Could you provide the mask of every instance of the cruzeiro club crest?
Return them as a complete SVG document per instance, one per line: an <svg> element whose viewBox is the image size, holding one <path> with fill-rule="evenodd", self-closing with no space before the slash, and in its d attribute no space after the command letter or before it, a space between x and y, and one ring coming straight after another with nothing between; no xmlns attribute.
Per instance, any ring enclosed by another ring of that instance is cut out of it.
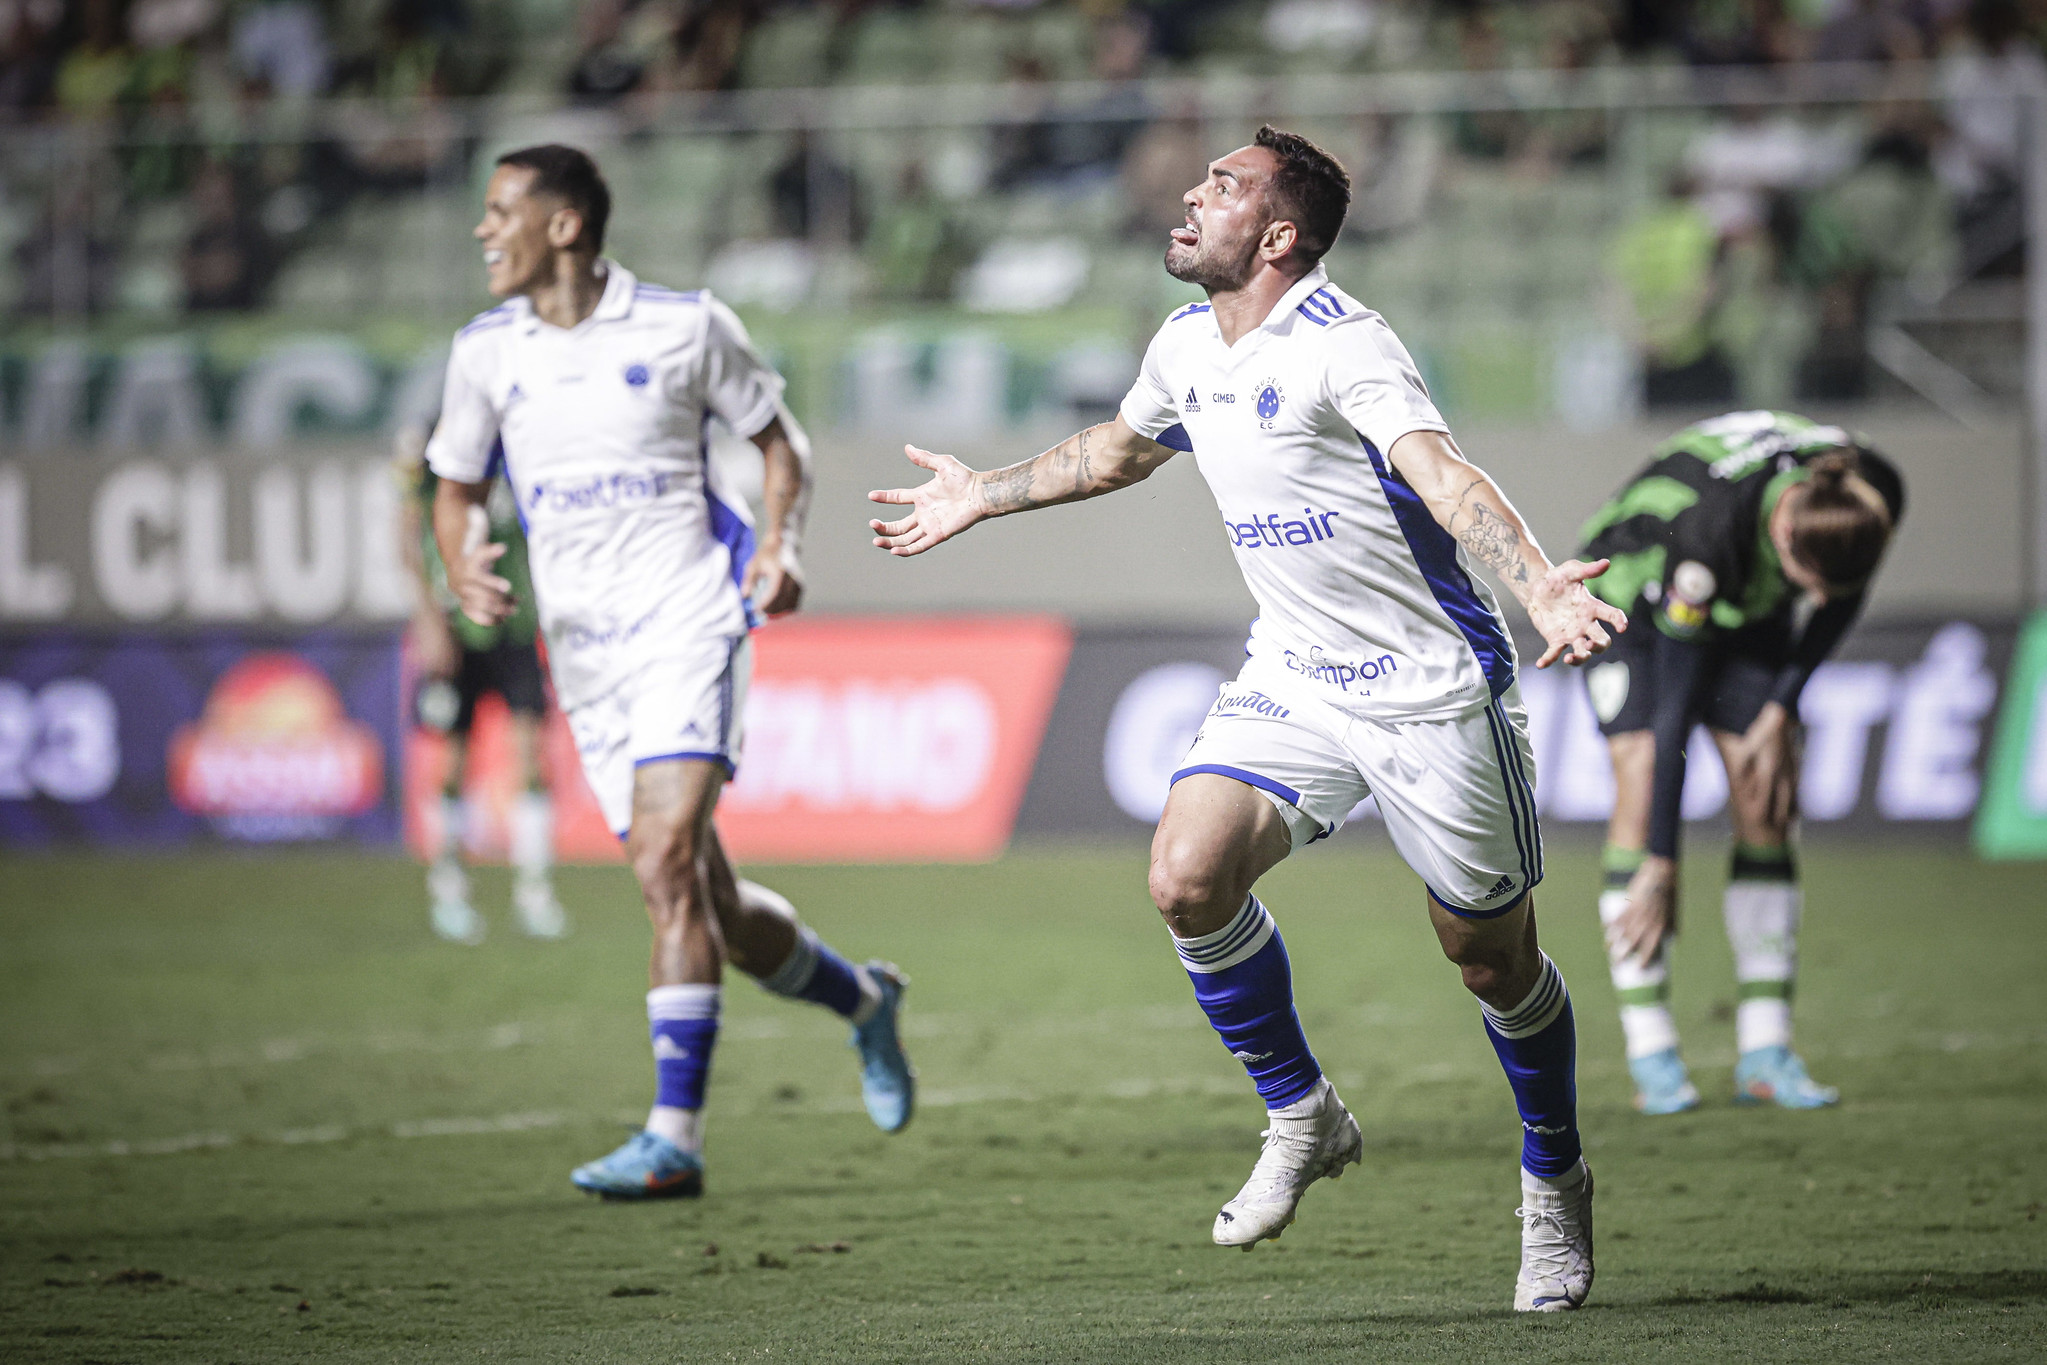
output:
<svg viewBox="0 0 2047 1365"><path fill-rule="evenodd" d="M623 374L624 381L628 386L637 388L646 386L650 381L651 376L647 366L640 363L634 363L627 366Z"/></svg>
<svg viewBox="0 0 2047 1365"><path fill-rule="evenodd" d="M1269 429L1271 421L1275 418L1284 400L1283 392L1275 381L1267 379L1258 385L1255 392L1255 408L1262 425Z"/></svg>

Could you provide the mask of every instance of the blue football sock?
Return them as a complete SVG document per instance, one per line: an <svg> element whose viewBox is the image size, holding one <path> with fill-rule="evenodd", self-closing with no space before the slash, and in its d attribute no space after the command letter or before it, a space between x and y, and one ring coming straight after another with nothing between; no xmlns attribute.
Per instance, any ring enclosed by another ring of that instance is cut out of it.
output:
<svg viewBox="0 0 2047 1365"><path fill-rule="evenodd" d="M771 993L820 1005L857 1024L863 1022L881 996L866 980L865 968L855 966L821 941L807 925L798 925L794 948L783 964L759 983Z"/></svg>
<svg viewBox="0 0 2047 1365"><path fill-rule="evenodd" d="M1511 1084L1524 1128L1523 1168L1534 1176L1552 1179L1568 1174L1580 1160L1581 1148L1575 1110L1575 1025L1567 987L1555 964L1543 953L1541 975L1528 996L1512 1009L1502 1011L1480 1002L1486 1031Z"/></svg>
<svg viewBox="0 0 2047 1365"><path fill-rule="evenodd" d="M719 1026L720 987L713 985L668 985L649 990L647 1004L657 1078L656 1107L686 1110L701 1110Z"/></svg>
<svg viewBox="0 0 2047 1365"><path fill-rule="evenodd" d="M1279 1109L1305 1096L1321 1078L1321 1070L1307 1043L1294 1007L1289 960L1274 920L1255 896L1247 896L1243 907L1224 929L1197 938L1175 939L1176 948L1191 979L1197 999L1226 1047L1243 1063L1269 1109Z"/></svg>

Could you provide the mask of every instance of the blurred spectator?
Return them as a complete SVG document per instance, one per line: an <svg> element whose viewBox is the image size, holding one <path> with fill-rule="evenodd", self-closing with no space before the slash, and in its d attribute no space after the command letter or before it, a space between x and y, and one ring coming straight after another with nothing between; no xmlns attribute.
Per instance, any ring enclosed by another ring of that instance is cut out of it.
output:
<svg viewBox="0 0 2047 1365"><path fill-rule="evenodd" d="M19 285L15 308L22 314L63 320L103 312L112 297L115 283L116 251L97 211L97 197L85 175L72 182L54 187L42 204L42 212L33 230L14 248Z"/></svg>
<svg viewBox="0 0 2047 1365"><path fill-rule="evenodd" d="M1809 54L1811 60L1823 62L1879 62L1920 60L1925 54L1924 33L1908 14L1907 6L1899 0L1850 0L1819 30Z"/></svg>
<svg viewBox="0 0 2047 1365"><path fill-rule="evenodd" d="M841 245L857 243L864 235L865 226L853 171L818 147L810 129L799 130L790 153L771 173L768 188L776 231L780 236Z"/></svg>
<svg viewBox="0 0 2047 1365"><path fill-rule="evenodd" d="M1186 223L1185 194L1204 179L1211 149L1204 140L1197 107L1190 107L1179 117L1158 120L1147 127L1131 145L1122 170L1123 197L1130 213L1124 224L1127 235L1155 243L1163 253L1167 234Z"/></svg>
<svg viewBox="0 0 2047 1365"><path fill-rule="evenodd" d="M1828 131L1813 130L1787 112L1767 113L1761 106L1741 105L1695 139L1686 154L1686 167L1698 185L1700 204L1723 237L1733 237L1762 228L1770 192L1815 186L1846 169L1856 150L1851 129L1845 124Z"/></svg>
<svg viewBox="0 0 2047 1365"><path fill-rule="evenodd" d="M1725 3L1695 3L1682 7L1683 18L1677 22L1677 40L1686 58L1696 65L1768 65L1800 60L1806 36L1788 12L1784 0L1729 0Z"/></svg>
<svg viewBox="0 0 2047 1365"><path fill-rule="evenodd" d="M650 0L649 9L659 14L667 35L657 59L646 74L647 83L660 90L709 91L730 87L746 35L759 20L763 7L762 0Z"/></svg>
<svg viewBox="0 0 2047 1365"><path fill-rule="evenodd" d="M377 103L351 109L342 144L349 175L363 188L389 192L419 189L459 170L459 131L453 120L436 105L451 92L449 48L467 20L459 0L388 0L376 27L374 47L344 64L338 82L343 91L371 96Z"/></svg>
<svg viewBox="0 0 2047 1365"><path fill-rule="evenodd" d="M1962 32L1941 56L1938 80L1952 137L1937 162L1941 177L1956 198L1966 274L2019 272L2022 261L2023 226L2020 199L2020 158L2025 144L2026 94L2047 82L2047 64L2025 26L2025 17L2015 0L1973 0Z"/></svg>
<svg viewBox="0 0 2047 1365"><path fill-rule="evenodd" d="M584 0L577 17L579 53L569 75L568 92L581 102L593 104L611 103L638 88L645 73L645 61L625 40L626 0Z"/></svg>
<svg viewBox="0 0 2047 1365"><path fill-rule="evenodd" d="M310 0L265 0L242 9L234 20L231 43L236 70L246 84L259 91L287 98L315 97L327 88L333 59L319 8Z"/></svg>
<svg viewBox="0 0 2047 1365"><path fill-rule="evenodd" d="M1796 196L1779 189L1767 194L1762 221L1725 242L1718 266L1710 333L1734 371L1734 399L1745 407L1784 408L1800 395L1800 375L1820 331L1813 288L1841 265L1841 242L1829 231L1815 232Z"/></svg>
<svg viewBox="0 0 2047 1365"><path fill-rule="evenodd" d="M272 253L264 230L230 168L218 160L209 160L196 175L189 197L194 223L179 260L188 311L248 310L259 305L273 269Z"/></svg>
<svg viewBox="0 0 2047 1365"><path fill-rule="evenodd" d="M1455 147L1466 156L1483 160L1503 160L1521 152L1530 131L1527 117L1516 110L1459 110L1451 119ZM1457 20L1457 44L1460 68L1469 75L1482 75L1497 71L1505 65L1503 41L1494 16L1488 8L1471 6Z"/></svg>
<svg viewBox="0 0 2047 1365"><path fill-rule="evenodd" d="M65 13L63 0L0 0L0 117L15 116L44 107L52 98L59 58L59 32Z"/></svg>
<svg viewBox="0 0 2047 1365"><path fill-rule="evenodd" d="M1019 121L997 125L991 133L993 169L990 178L994 189L1007 190L1054 175L1057 165L1054 124L1049 117L1051 100L1048 74L1043 64L1031 55L1013 54L1008 61L1008 77L1012 85L1014 106L1027 116Z"/></svg>
<svg viewBox="0 0 2047 1365"><path fill-rule="evenodd" d="M1651 405L1705 405L1731 399L1734 378L1714 345L1710 325L1719 234L1713 222L1696 203L1692 180L1682 175L1672 177L1663 199L1624 227L1613 251L1612 268L1631 306L1644 362L1646 402Z"/></svg>
<svg viewBox="0 0 2047 1365"><path fill-rule="evenodd" d="M943 201L931 190L922 162L912 161L903 169L896 192L873 224L866 246L875 292L883 299L902 302L938 302L950 300L956 280L968 257L964 242Z"/></svg>
<svg viewBox="0 0 2047 1365"><path fill-rule="evenodd" d="M1010 62L1011 79L1017 83L1017 104L1031 117L996 129L993 183L999 189L1033 186L1080 190L1114 178L1128 150L1150 121L1153 112L1138 82L1149 54L1150 26L1139 16L1119 14L1096 25L1090 75L1107 88L1084 105L1056 111L1047 70L1034 56L1017 55Z"/></svg>
<svg viewBox="0 0 2047 1365"><path fill-rule="evenodd" d="M61 60L56 72L55 92L58 105L68 114L95 118L112 113L118 101L128 94L135 71L135 54L125 39L118 0L82 0L79 11L79 40Z"/></svg>

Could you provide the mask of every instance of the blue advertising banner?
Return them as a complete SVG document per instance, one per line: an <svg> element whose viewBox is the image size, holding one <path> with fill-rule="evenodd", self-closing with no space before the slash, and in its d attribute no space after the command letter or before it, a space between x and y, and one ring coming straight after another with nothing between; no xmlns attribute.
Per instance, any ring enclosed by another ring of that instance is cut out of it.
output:
<svg viewBox="0 0 2047 1365"><path fill-rule="evenodd" d="M396 843L400 833L401 688L399 639L391 632L111 634L56 631L0 639L0 843L20 848L75 842L106 845L342 839L366 843Z"/></svg>

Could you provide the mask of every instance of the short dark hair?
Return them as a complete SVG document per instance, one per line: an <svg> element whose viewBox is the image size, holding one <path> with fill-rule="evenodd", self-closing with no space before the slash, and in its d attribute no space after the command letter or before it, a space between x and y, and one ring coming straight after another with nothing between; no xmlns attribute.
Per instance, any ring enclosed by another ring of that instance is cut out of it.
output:
<svg viewBox="0 0 2047 1365"><path fill-rule="evenodd" d="M1336 158L1304 137L1266 124L1259 129L1253 144L1272 152L1279 165L1272 184L1279 216L1294 222L1298 237L1294 250L1310 267L1330 250L1341 230L1351 198L1351 179Z"/></svg>
<svg viewBox="0 0 2047 1365"><path fill-rule="evenodd" d="M561 199L581 215L583 227L574 246L595 254L601 252L611 206L611 193L594 160L582 150L558 144L545 144L511 151L497 158L497 166L525 169L535 173L531 192L548 194Z"/></svg>

